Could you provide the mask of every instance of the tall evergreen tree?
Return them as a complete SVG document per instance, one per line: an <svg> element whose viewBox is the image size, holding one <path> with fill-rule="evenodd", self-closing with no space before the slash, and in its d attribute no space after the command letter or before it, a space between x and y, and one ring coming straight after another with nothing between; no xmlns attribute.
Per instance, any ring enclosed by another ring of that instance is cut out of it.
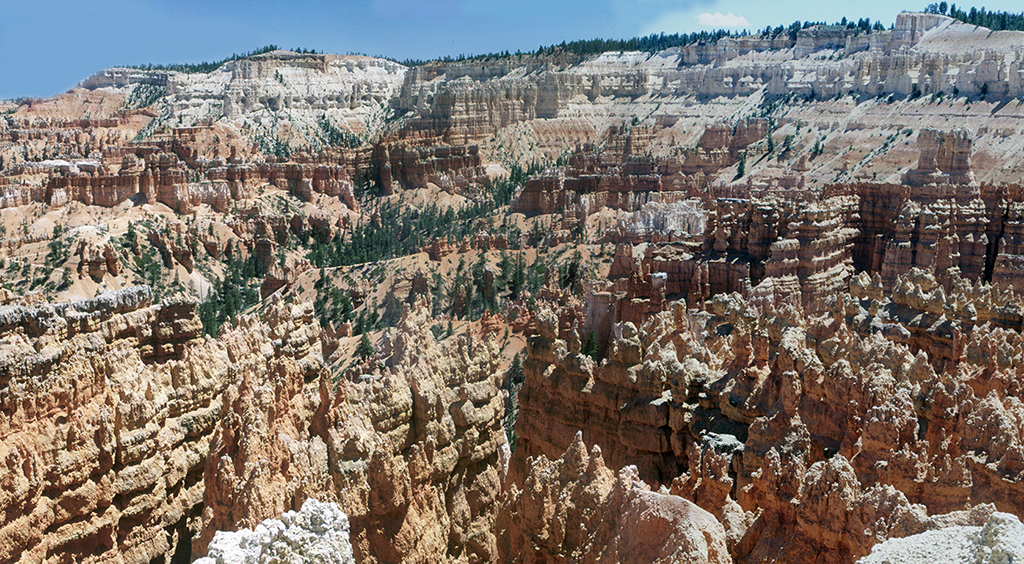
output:
<svg viewBox="0 0 1024 564"><path fill-rule="evenodd" d="M375 354L375 349L367 333L363 333L357 345L355 352L362 360L366 360Z"/></svg>

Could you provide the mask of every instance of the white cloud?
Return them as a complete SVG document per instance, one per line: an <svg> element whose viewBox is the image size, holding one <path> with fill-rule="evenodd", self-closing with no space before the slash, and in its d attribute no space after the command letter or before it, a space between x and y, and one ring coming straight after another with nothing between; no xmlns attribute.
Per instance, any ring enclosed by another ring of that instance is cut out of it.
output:
<svg viewBox="0 0 1024 564"><path fill-rule="evenodd" d="M676 10L662 13L653 21L649 23L640 30L641 35L663 33L681 33L695 31L694 19L701 26L718 28L739 27L750 27L749 23L745 17L735 15L731 12L723 15L719 12L713 13L704 13L694 16L692 11Z"/></svg>
<svg viewBox="0 0 1024 564"><path fill-rule="evenodd" d="M702 26L719 28L726 27L749 27L750 25L743 15L736 16L731 12L723 15L720 11L713 14L709 13L702 13L695 17Z"/></svg>

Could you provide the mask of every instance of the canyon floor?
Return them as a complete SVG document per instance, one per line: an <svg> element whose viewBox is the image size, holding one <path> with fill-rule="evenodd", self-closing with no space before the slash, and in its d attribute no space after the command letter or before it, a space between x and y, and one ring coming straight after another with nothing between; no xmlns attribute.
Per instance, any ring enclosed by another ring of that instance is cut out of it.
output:
<svg viewBox="0 0 1024 564"><path fill-rule="evenodd" d="M992 31L936 14L902 13L890 30L826 26L699 41L658 51L580 54L562 50L406 66L379 58L270 51L226 62L211 72L119 68L103 70L56 97L0 103L0 563L233 562L254 547L333 562L539 562L848 563L918 550L964 535L979 547L961 552L1024 558L1014 541L1024 502L1024 32Z"/></svg>

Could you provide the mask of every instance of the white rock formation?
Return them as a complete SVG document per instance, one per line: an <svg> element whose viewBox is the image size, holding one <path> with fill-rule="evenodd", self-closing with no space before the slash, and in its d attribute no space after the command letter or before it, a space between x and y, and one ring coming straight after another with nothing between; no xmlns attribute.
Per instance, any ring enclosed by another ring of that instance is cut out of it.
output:
<svg viewBox="0 0 1024 564"><path fill-rule="evenodd" d="M272 52L226 63L210 73L192 73L115 68L103 70L84 81L78 86L89 89L106 88L123 90L130 95L136 88L149 88L159 95L153 108L161 114L154 122L153 128L164 125L174 127L227 124L250 133L253 141L277 138L282 132L279 122L286 122L286 130L296 133L317 147L329 132L325 128L333 128L363 137L371 136L383 124L389 102L403 82L407 67L387 60L360 56L298 54L288 51Z"/></svg>
<svg viewBox="0 0 1024 564"><path fill-rule="evenodd" d="M280 520L268 519L251 530L246 529L235 532L218 531L210 543L207 557L197 559L194 564L253 564L273 562L289 563L314 562L329 564L354 564L353 552L349 539L349 524L346 516L336 504L307 499L299 512L291 511L285 513Z"/></svg>
<svg viewBox="0 0 1024 564"><path fill-rule="evenodd" d="M623 222L623 226L628 235L645 236L654 233L666 233L673 238L681 238L704 234L707 220L705 211L701 209L699 202L689 200L665 204L657 202L650 202L643 205L640 210L633 213L632 218Z"/></svg>
<svg viewBox="0 0 1024 564"><path fill-rule="evenodd" d="M796 95L824 100L847 94L870 97L943 94L977 95L985 93L998 98L1012 98L1024 94L1024 33L1013 31L994 32L940 15L904 12L898 15L894 30L857 35L855 31L824 26L799 31L795 42L754 37L724 39L712 45L694 45L666 50L652 55L636 52L604 53L564 67L537 64L501 65L471 61L445 66L444 74L419 68L406 73L395 107L438 120L455 104L491 122L478 127L489 136L493 128L524 120L593 115L591 107L619 97L632 103L644 95L669 103L682 96L750 96L762 91L773 96Z"/></svg>
<svg viewBox="0 0 1024 564"><path fill-rule="evenodd" d="M585 133L606 114L610 119L597 130L635 116L636 100L653 103L665 114L686 114L694 97L792 96L828 100L851 94L856 97L982 96L1004 100L1024 95L1024 32L992 31L935 14L901 13L893 30L859 34L853 29L820 26L772 38L756 36L733 38L665 50L658 53L608 52L573 62L527 57L412 67L369 57L272 52L230 62L207 74L118 68L104 70L79 84L85 89L116 89L158 115L143 132L143 138L164 127L221 126L233 128L248 142L272 153L280 141L293 149L308 148L314 152L329 143L358 143L381 132L397 110L416 120L425 134L447 135L449 143L481 143L499 129L529 120L563 118L572 120Z"/></svg>
<svg viewBox="0 0 1024 564"><path fill-rule="evenodd" d="M1003 564L1024 561L1024 524L1014 515L996 512L989 519L984 526L952 526L902 538L890 539L875 546L870 554L860 560L858 564L929 564L941 562L947 564Z"/></svg>

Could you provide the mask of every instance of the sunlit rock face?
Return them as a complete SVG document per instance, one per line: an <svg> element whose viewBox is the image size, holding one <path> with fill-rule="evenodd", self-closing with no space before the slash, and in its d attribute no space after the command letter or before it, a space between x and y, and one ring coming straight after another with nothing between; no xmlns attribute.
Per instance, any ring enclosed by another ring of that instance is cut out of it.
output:
<svg viewBox="0 0 1024 564"><path fill-rule="evenodd" d="M315 561L330 564L351 564L355 562L349 539L349 526L346 516L341 512L336 504L320 502L314 499L308 499L303 504L301 510L285 512L279 519L267 519L252 529L244 529L234 532L221 532L216 534L209 547L208 556L194 560L198 564L241 564L273 560L291 562Z"/></svg>
<svg viewBox="0 0 1024 564"><path fill-rule="evenodd" d="M205 74L109 68L56 98L0 104L0 562L251 561L276 557L344 562L855 562L906 536L902 560L917 553L916 534L967 558L1010 558L1021 512L1024 427L1021 368L1024 351L1024 191L1020 187L1022 32L994 32L934 14L904 14L888 32L821 26L773 37L734 37L661 51L528 55L406 66L376 58L275 52L234 60ZM198 304L224 289L223 277L242 263L261 273L245 288L260 300L205 337ZM360 248L362 264L335 265L324 256L392 221L415 241L402 257ZM382 311L389 320L373 327L372 355L357 352L366 318ZM419 238L423 225L461 221L454 233ZM482 296L495 305L477 319L470 304ZM188 292L161 299L169 279ZM522 360L522 381L511 384L515 354Z"/></svg>

